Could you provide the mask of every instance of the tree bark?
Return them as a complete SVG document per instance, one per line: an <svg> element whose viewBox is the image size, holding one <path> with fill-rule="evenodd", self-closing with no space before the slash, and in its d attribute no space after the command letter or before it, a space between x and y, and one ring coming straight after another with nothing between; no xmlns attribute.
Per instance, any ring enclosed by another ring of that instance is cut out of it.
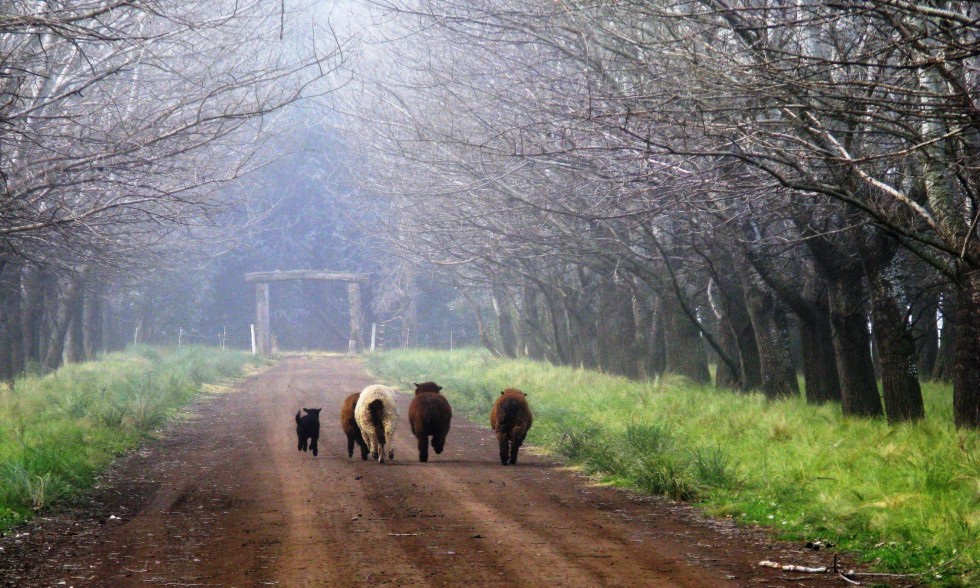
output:
<svg viewBox="0 0 980 588"><path fill-rule="evenodd" d="M684 376L697 383L704 384L710 384L710 377L704 345L699 328L693 324L688 316L681 308L676 296L667 295L660 298L660 306L663 312L665 349L665 371Z"/></svg>
<svg viewBox="0 0 980 588"><path fill-rule="evenodd" d="M749 316L755 333L762 375L762 391L768 399L775 399L799 395L799 387L795 369L792 362L785 309L775 298L772 293L760 283L747 270L742 274L743 291Z"/></svg>
<svg viewBox="0 0 980 588"><path fill-rule="evenodd" d="M806 401L812 404L841 401L841 388L836 363L832 330L826 301L822 301L812 311L798 314L801 325L801 339Z"/></svg>
<svg viewBox="0 0 980 588"><path fill-rule="evenodd" d="M492 353L497 356L501 356L499 350L497 349L489 335L483 318L482 311L478 303L476 302L465 288L460 288L460 291L464 298L469 304L474 313L477 326L478 334L481 344Z"/></svg>
<svg viewBox="0 0 980 588"><path fill-rule="evenodd" d="M860 239L858 248L868 286L877 374L880 378L885 412L889 422L914 421L924 417L924 408L917 371L917 358L907 295L901 282L899 246L898 242L878 230L869 228L864 231L864 238Z"/></svg>
<svg viewBox="0 0 980 588"><path fill-rule="evenodd" d="M634 378L639 375L635 360L636 351L633 347L635 340L636 324L634 323L632 307L633 299L630 289L611 274L605 281L605 285L599 288L596 332L598 337L597 346L598 362L601 368L612 373Z"/></svg>
<svg viewBox="0 0 980 588"><path fill-rule="evenodd" d="M751 248L746 248L749 260L765 282L795 314L800 322L800 342L802 359L801 363L804 380L806 398L809 403L820 404L825 402L841 400L840 384L833 345L833 339L827 300L827 284L814 264L813 257L801 260L799 271L802 276L802 285L798 282L790 283L778 273L772 270L767 257L756 254Z"/></svg>
<svg viewBox="0 0 980 588"><path fill-rule="evenodd" d="M542 335L546 330L543 324L541 307L538 303L539 294L529 283L523 287L522 321L525 325L525 339L528 351L528 357L535 360L542 360L550 355L547 343Z"/></svg>
<svg viewBox="0 0 980 588"><path fill-rule="evenodd" d="M25 367L39 364L41 359L39 342L40 336L43 302L45 297L44 292L50 281L49 277L41 270L37 268L25 268L22 277L21 329L23 354Z"/></svg>
<svg viewBox="0 0 980 588"><path fill-rule="evenodd" d="M491 300L497 324L497 330L500 341L500 348L504 355L508 357L517 357L518 351L517 347L518 343L511 315L507 306L507 294L501 286L493 286L491 294Z"/></svg>
<svg viewBox="0 0 980 588"><path fill-rule="evenodd" d="M103 349L104 343L101 290L101 284L93 284L92 288L87 289L83 300L82 323L82 334L84 355L87 360L94 360Z"/></svg>
<svg viewBox="0 0 980 588"><path fill-rule="evenodd" d="M739 381L739 388L743 390L763 389L763 378L757 338L749 312L746 306L746 300L741 282L730 275L722 272L716 272L715 276L721 293L719 304L725 319L731 326L740 366ZM730 268L735 266L734 257L726 255L723 263ZM723 362L719 362L720 369Z"/></svg>
<svg viewBox="0 0 980 588"><path fill-rule="evenodd" d="M716 366L715 388L730 390L743 390L741 376L726 363L720 360ZM720 345L732 356L740 356L739 347L731 322L727 316L723 315L718 318L718 340Z"/></svg>
<svg viewBox="0 0 980 588"><path fill-rule="evenodd" d="M4 260L0 266L0 381L12 381L18 370L15 364L15 350L20 347L19 326L20 317L17 307L20 291L19 269Z"/></svg>
<svg viewBox="0 0 980 588"><path fill-rule="evenodd" d="M572 362L568 333L565 327L566 324L564 320L565 314L562 303L559 300L559 295L556 291L546 288L541 291L547 307L550 335L554 349L556 363L569 364Z"/></svg>
<svg viewBox="0 0 980 588"><path fill-rule="evenodd" d="M957 315L954 360L953 388L954 398L953 402L954 420L957 427L975 429L980 428L980 270L974 269L964 273L957 290L958 311Z"/></svg>
<svg viewBox="0 0 980 588"><path fill-rule="evenodd" d="M921 292L912 307L913 319L912 325L913 333L916 342L917 364L917 369L920 379L931 379L937 362L939 349L939 334L937 316L939 297L939 291Z"/></svg>
<svg viewBox="0 0 980 588"><path fill-rule="evenodd" d="M906 309L899 302L902 298L898 285L886 266L882 271L868 271L868 277L873 323L873 332L877 345L885 410L889 422L915 421L924 418L924 406L917 373L915 346Z"/></svg>
<svg viewBox="0 0 980 588"><path fill-rule="evenodd" d="M828 288L830 316L833 333L834 348L840 383L843 414L850 416L882 416L883 412L870 352L870 339L867 329L867 317L864 306L863 289L859 278L845 279L830 279Z"/></svg>
<svg viewBox="0 0 980 588"><path fill-rule="evenodd" d="M82 289L84 282L84 269L67 277L65 285L60 294L56 299L56 309L53 315L52 327L49 336L47 351L43 363L49 369L53 370L58 368L62 363L67 333L75 310L77 306L77 302L82 293Z"/></svg>
<svg viewBox="0 0 980 588"><path fill-rule="evenodd" d="M83 304L85 293L82 291L75 301L70 316L69 323L69 327L67 331L64 354L64 359L66 363L77 363L85 360L85 356L83 342Z"/></svg>
<svg viewBox="0 0 980 588"><path fill-rule="evenodd" d="M664 311L658 299L650 323L651 327L649 339L650 340L649 357L648 361L652 375L662 375L667 369L666 338L667 328L665 324Z"/></svg>
<svg viewBox="0 0 980 588"><path fill-rule="evenodd" d="M933 380L951 383L953 379L954 354L956 335L957 314L956 291L952 288L947 288L942 293L939 304L939 309L942 320L942 328L940 332L940 339L937 360L932 375Z"/></svg>

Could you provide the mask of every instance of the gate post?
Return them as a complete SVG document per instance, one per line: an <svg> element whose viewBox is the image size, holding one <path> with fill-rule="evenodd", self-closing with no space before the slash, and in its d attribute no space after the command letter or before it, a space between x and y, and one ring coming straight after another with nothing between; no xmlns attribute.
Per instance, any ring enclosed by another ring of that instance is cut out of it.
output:
<svg viewBox="0 0 980 588"><path fill-rule="evenodd" d="M350 319L350 332L348 350L348 354L355 354L364 349L363 336L361 330L361 316L362 312L361 308L360 289L358 282L348 282L348 292Z"/></svg>
<svg viewBox="0 0 980 588"><path fill-rule="evenodd" d="M269 309L270 307L269 284L266 282L256 282L256 322L258 350L258 355L269 355L271 352L271 339Z"/></svg>

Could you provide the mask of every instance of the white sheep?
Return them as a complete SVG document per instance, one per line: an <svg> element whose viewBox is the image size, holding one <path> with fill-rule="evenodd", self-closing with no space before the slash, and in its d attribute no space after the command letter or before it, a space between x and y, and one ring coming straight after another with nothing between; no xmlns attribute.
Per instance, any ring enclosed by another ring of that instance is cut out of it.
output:
<svg viewBox="0 0 980 588"><path fill-rule="evenodd" d="M364 439L373 458L377 459L380 463L384 463L386 444L389 448L387 453L389 459L394 459L393 436L397 424L398 414L394 390L386 386L380 385L370 385L363 389L357 401L354 412L355 419Z"/></svg>

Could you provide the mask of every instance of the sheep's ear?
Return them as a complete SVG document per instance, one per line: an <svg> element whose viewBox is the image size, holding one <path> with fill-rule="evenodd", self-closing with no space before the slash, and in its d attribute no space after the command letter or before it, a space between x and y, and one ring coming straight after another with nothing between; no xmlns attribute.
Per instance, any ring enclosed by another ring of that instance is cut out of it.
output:
<svg viewBox="0 0 980 588"><path fill-rule="evenodd" d="M505 394L505 391L502 390L500 393L501 396Z"/></svg>
<svg viewBox="0 0 980 588"><path fill-rule="evenodd" d="M417 388L419 387L419 384L418 383L414 383L413 381L413 385Z"/></svg>
<svg viewBox="0 0 980 588"><path fill-rule="evenodd" d="M444 387L438 386L436 386L437 391L441 391L443 388Z"/></svg>
<svg viewBox="0 0 980 588"><path fill-rule="evenodd" d="M527 397L527 393L522 393L524 397Z"/></svg>

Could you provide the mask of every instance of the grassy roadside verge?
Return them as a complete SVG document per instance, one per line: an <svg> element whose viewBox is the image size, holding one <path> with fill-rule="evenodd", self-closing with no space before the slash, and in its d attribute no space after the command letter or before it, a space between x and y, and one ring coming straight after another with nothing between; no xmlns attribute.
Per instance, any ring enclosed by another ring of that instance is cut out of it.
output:
<svg viewBox="0 0 980 588"><path fill-rule="evenodd" d="M97 475L114 457L136 445L159 428L208 384L239 375L246 366L255 363L251 356L240 352L192 346L175 350L140 346L109 355L98 361L67 365L47 376L25 376L17 379L12 386L0 385L0 530L6 529L26 519L55 502L91 486Z"/></svg>
<svg viewBox="0 0 980 588"><path fill-rule="evenodd" d="M798 399L769 403L759 394L735 394L699 387L668 378L658 383L638 382L588 371L523 360L500 360L478 350L444 351L406 350L369 355L368 367L376 376L409 390L412 381L436 380L457 409L477 422L486 423L492 401L503 387L517 387L527 392L536 418L528 442L557 454L610 484L699 503L709 514L772 527L785 539L830 541L842 549L857 552L884 571L922 572L956 557L952 565L930 574L926 581L947 586L971 586L980 582L980 468L980 434L953 429L950 392L948 387L925 385L927 421L892 427L882 420L844 419L836 406L813 407Z"/></svg>

